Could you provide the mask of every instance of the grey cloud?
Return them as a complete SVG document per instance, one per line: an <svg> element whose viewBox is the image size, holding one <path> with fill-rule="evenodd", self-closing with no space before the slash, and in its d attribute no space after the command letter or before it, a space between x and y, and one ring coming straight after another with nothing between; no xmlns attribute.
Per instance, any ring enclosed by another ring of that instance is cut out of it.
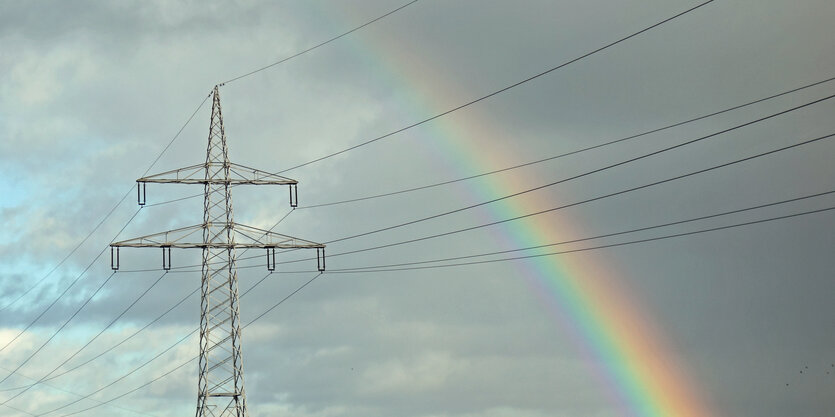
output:
<svg viewBox="0 0 835 417"><path fill-rule="evenodd" d="M137 210L132 185L215 84L312 45L395 7L391 2L243 2L6 3L0 12L0 93L0 170L26 191L2 202L0 305L27 288L58 262L127 191L128 198L68 262L1 319L3 338L23 327L75 278ZM529 262L406 272L324 275L244 332L245 373L251 415L468 417L624 415L624 402L607 387L605 363L572 337L566 310L530 281ZM340 156L286 174L300 181L302 205L353 198L456 178L577 149L749 101L831 76L831 4L810 0L800 4L771 1L754 4L720 2L553 73L445 117ZM421 2L312 53L221 88L230 155L239 163L276 171L393 131L565 61L694 5L686 1L656 1L626 6L603 2ZM606 268L647 315L717 415L823 415L834 406L826 366L831 365L832 256L831 214L824 214L689 237L562 256ZM546 240L558 241L668 222L827 190L833 186L832 143L821 142L692 178L535 217L554 230L538 230ZM447 211L570 176L720 130L828 95L828 84L781 99L633 141L481 179L383 199L292 212L277 230L307 239L325 241ZM733 133L514 199L525 204L501 211L498 204L328 246L329 255L462 228L599 196L830 133L832 104L826 102ZM42 354L21 370L27 376L40 376L90 338L163 272L125 273L132 269L159 269L159 251L123 250L119 273ZM540 243L523 235L518 221L476 231L327 260L331 269L466 255ZM131 342L75 374L53 381L56 386L88 392L148 359L197 326L198 304L194 297ZM169 275L75 361L82 361L142 326L199 285L199 273ZM107 252L69 293L17 344L0 354L0 367L13 368L73 312L110 272ZM113 404L162 417L193 411L197 365L192 365ZM272 275L242 301L243 321L250 321L313 276L314 262L285 263ZM268 228L288 211L285 189L234 189L236 220ZM199 199L141 209L120 239L197 223L202 209ZM151 172L202 162L208 126L209 106L204 106ZM825 207L834 201L830 197L643 234L640 238ZM166 372L197 352L194 343L182 346L98 397L105 400ZM74 397L40 387L11 403L37 413ZM239 261L241 292L267 274L258 258ZM187 186L149 186L149 204L201 192ZM174 266L197 264L197 252L175 252ZM136 415L107 405L86 415ZM310 254L286 253L280 260L305 259ZM27 382L18 375L0 388ZM583 270L580 279L601 278ZM630 240L627 236L588 245ZM423 80L407 78L417 68Z"/></svg>

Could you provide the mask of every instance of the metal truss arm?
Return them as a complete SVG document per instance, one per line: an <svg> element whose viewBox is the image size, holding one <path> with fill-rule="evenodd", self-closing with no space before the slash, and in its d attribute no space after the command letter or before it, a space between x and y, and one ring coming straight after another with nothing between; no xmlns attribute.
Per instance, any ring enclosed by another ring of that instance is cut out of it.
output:
<svg viewBox="0 0 835 417"><path fill-rule="evenodd" d="M267 268L271 271L275 269L275 249L317 249L317 266L320 271L324 271L324 244L314 242L257 228L236 223L232 223L229 227L225 224L215 225L195 225L117 242L111 243L111 267L115 270L119 270L119 248L124 247L147 248L163 248L163 266L166 270L171 268L171 248L201 248L234 249L265 248L267 252ZM227 228L231 229L233 238L228 242L214 242L206 243L202 239L204 229L209 229L214 233L224 233Z"/></svg>
<svg viewBox="0 0 835 417"><path fill-rule="evenodd" d="M184 248L278 248L282 249L295 248L325 248L323 244L240 224L234 223L229 226L225 224L217 225L196 225L152 234L140 237L112 243L110 247L161 247ZM227 227L232 230L234 237L230 243L223 243L215 242L205 244L202 240L202 232L205 227L216 231L225 231ZM200 236L201 240L189 240L194 235Z"/></svg>
<svg viewBox="0 0 835 417"><path fill-rule="evenodd" d="M194 165L136 179L138 183L165 183L198 184L265 185L296 185L299 181L235 163L227 163L229 170L229 177L215 177L205 178L206 168L219 170L224 168L223 162L214 162Z"/></svg>

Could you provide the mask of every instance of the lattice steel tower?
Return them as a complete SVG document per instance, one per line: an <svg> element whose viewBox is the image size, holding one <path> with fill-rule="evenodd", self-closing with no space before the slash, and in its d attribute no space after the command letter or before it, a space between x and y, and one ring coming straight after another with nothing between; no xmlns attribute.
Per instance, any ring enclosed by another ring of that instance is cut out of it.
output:
<svg viewBox="0 0 835 417"><path fill-rule="evenodd" d="M200 342L197 417L247 417L243 373L238 285L235 262L237 248L266 248L267 268L271 271L275 269L275 248L313 248L317 250L318 270L324 271L324 245L235 223L233 219L231 187L244 184L261 185L276 184L289 186L291 207L297 206L297 181L288 178L232 163L229 159L217 85L212 91L213 103L205 163L137 179L138 204L145 205L146 183L204 184L204 211L202 224L163 232L111 244L111 265L114 270L119 268L119 247L160 247L163 252L163 269L171 268L171 248L202 248L202 260ZM191 242L190 238L202 232L202 242Z"/></svg>

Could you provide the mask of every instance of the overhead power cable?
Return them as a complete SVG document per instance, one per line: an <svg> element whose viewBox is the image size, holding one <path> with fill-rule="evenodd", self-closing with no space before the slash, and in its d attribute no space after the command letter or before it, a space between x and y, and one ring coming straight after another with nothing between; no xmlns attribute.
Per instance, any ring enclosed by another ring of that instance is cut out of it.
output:
<svg viewBox="0 0 835 417"><path fill-rule="evenodd" d="M8 391L20 389L27 390L44 381L52 380L82 367L97 359L107 353L126 342L165 316L191 296L201 289L198 287L183 298L174 305L150 322L121 341L100 353L82 363L59 374L49 377L45 377L35 383L24 386L1 390L0 391ZM270 274L268 274L242 293L241 298L249 292L263 282ZM111 321L107 327L111 326L123 315L127 312L127 308L121 314ZM151 288L147 288L144 293L131 304L128 309L138 302ZM90 341L83 347L58 367L61 366L91 343L95 338ZM146 365L147 363L135 369L132 373L137 371ZM21 394L22 392L5 401L7 402ZM165 272L154 284L158 283L165 274ZM105 327L96 337L104 333ZM186 337L196 332L196 330L188 334ZM89 394L87 397L80 398L79 401L85 398L89 398ZM184 337L181 341L186 339Z"/></svg>
<svg viewBox="0 0 835 417"><path fill-rule="evenodd" d="M834 137L835 133L803 141L790 145L721 164L639 186L634 187L571 203L513 217L473 226L397 242L327 255L330 258L376 250L418 242L470 231L553 212L564 209L625 194L690 177L725 167L752 160ZM280 262L276 265L295 263L310 260L306 258ZM240 270L251 266L239 266ZM352 236L341 239L346 240ZM353 235L360 236L364 234Z"/></svg>
<svg viewBox="0 0 835 417"><path fill-rule="evenodd" d="M112 404L101 404L103 405L107 405L112 408L118 409L139 415L154 417L154 415L147 412L139 411L118 405ZM52 389L68 394L76 396L82 395L69 390L59 387L45 383L42 385L44 385ZM3 407L31 416L36 416L35 414L17 407L6 404L4 404ZM22 375L18 374L27 379L34 381L37 379L31 378L27 376ZM1 369L8 371L8 369L0 368Z"/></svg>
<svg viewBox="0 0 835 417"><path fill-rule="evenodd" d="M321 271L319 273L309 280L304 283L286 296L277 303L272 306L266 310L244 325L244 329L266 315L293 296L303 289L323 274Z"/></svg>
<svg viewBox="0 0 835 417"><path fill-rule="evenodd" d="M79 243L74 246L68 254L45 275L34 284L16 297L11 302L0 308L0 312L8 308L16 303L44 281L57 269L62 265L89 239L126 199L133 191L132 186L105 215L100 220L96 225ZM145 177L179 136L206 102L209 96L207 96L200 104L182 126L179 130L158 154L142 175L141 177ZM134 219L132 218L128 222L128 224Z"/></svg>
<svg viewBox="0 0 835 417"><path fill-rule="evenodd" d="M27 295L37 287L70 258L100 227L113 213L127 196L131 192L129 191L124 197L105 214L91 231L78 243L72 248L70 252L66 255L41 278L27 289L15 297L15 298L0 309L1 312L17 303L21 299Z"/></svg>
<svg viewBox="0 0 835 417"><path fill-rule="evenodd" d="M421 125L477 103L553 72L576 62L605 50L684 15L715 1L713 0L708 0L682 12L654 24L587 53L556 66L502 88L458 106L394 131L347 148L277 172L275 175L280 174L315 163L376 142L417 126Z"/></svg>
<svg viewBox="0 0 835 417"><path fill-rule="evenodd" d="M373 266L333 269L328 272L364 271L373 268L388 268L420 265L443 262L447 262L481 257L494 256L516 252L527 251L562 245L571 244L641 232L721 217L800 201L828 195L835 194L835 190L823 192L769 203L702 216L655 225L615 232L605 234L531 246L484 253L428 260Z"/></svg>
<svg viewBox="0 0 835 417"><path fill-rule="evenodd" d="M152 289L166 276L164 271L151 285L140 294L125 308L103 328L94 336L81 347L46 374L34 383L29 385L9 398L3 401L0 405L3 405L23 394L33 387L45 381L54 373L75 357L91 344L107 330L112 326L120 319L143 298Z"/></svg>
<svg viewBox="0 0 835 417"><path fill-rule="evenodd" d="M98 393L112 386L145 367L162 356L197 332L200 328L196 328L176 341L174 344L161 351L150 359L144 362L127 373L122 375L116 379L92 392L63 405L45 412L37 414L38 417L46 415L73 405ZM321 275L319 271L315 276L303 284L288 295L251 321L242 327L245 328L271 311L283 303L292 296L300 291ZM140 387L123 394L116 398L101 402L88 409L80 410L63 416L73 415L108 403L124 396L150 384L150 382ZM241 295L242 298L272 274L268 273ZM195 359L196 357L174 369L178 369ZM160 379L160 376L153 381ZM165 374L170 374L173 370Z"/></svg>
<svg viewBox="0 0 835 417"><path fill-rule="evenodd" d="M399 268L389 268L395 265L383 265L331 270L334 273L351 273L388 272L464 266L501 262L515 261L540 257L557 255L616 247L693 235L788 219L835 210L835 206L821 209L807 211L728 225L637 240L555 252L488 260L449 264ZM547 246L576 242L641 231L727 215L801 200L834 193L835 191L829 191L812 195L741 209L675 222L628 231L552 244ZM65 417L89 410L121 398L149 385L181 368L197 358L194 357L146 383L91 407L61 416ZM244 328L255 322L287 300L320 276L320 272L274 305L246 324ZM163 353L173 348L194 332L193 331L170 347L166 349ZM57 409L37 415L41 416L66 407L71 403ZM446 261L447 259L424 261L430 263ZM113 384L110 384L95 392L100 392ZM466 257L450 258L451 259L462 259ZM515 249L518 251L531 249ZM471 256L487 256L485 254ZM300 273L308 271L292 271Z"/></svg>
<svg viewBox="0 0 835 417"><path fill-rule="evenodd" d="M115 345L85 362L79 365L50 378L45 378L44 380L53 379L79 368L94 360L130 339L170 312L174 308L178 306L195 293L201 288L197 288L177 302L175 305L146 325ZM165 276L168 271L164 271L161 276L126 308L103 329L80 349L50 373L54 372L79 353L90 344L117 321L155 286ZM277 226L293 212L292 208L272 226L269 230L270 231ZM260 280L252 287L241 295L246 295L250 290L262 282L266 277ZM242 254L247 252L249 248L242 250Z"/></svg>
<svg viewBox="0 0 835 417"><path fill-rule="evenodd" d="M1 312L15 304L35 288L46 279L86 242L99 227L104 223L132 192L132 186L90 232L57 264L44 276L33 285L19 295L13 300L0 308ZM356 31L380 20L417 2L419 0L414 0L389 12L337 36L320 43L312 47L296 53L288 57L258 69L226 81L221 84L226 84L278 65L318 48ZM179 136L206 102L212 94L208 94L175 135L155 158L150 165L140 177L145 177ZM152 206L185 200L194 196L186 197L162 203L150 204L147 206ZM195 196L203 196L201 193Z"/></svg>
<svg viewBox="0 0 835 417"><path fill-rule="evenodd" d="M410 221L354 235L324 242L328 244L334 243L382 232L438 218L500 201L564 183L627 164L669 151L680 148L739 129L757 123L800 109L834 98L835 94L809 102L804 104L744 123L707 135L631 158L622 161L556 181L471 205Z"/></svg>
<svg viewBox="0 0 835 417"><path fill-rule="evenodd" d="M304 206L300 205L297 209L309 209L356 202L413 192L496 174L516 169L534 165L619 143L667 130L729 112L757 104L826 83L833 81L835 77L831 77L826 79L741 104L707 114L690 118L689 119L610 141L548 157L503 168L430 184L378 194ZM203 197L203 192L178 198L144 205L150 207L169 204L194 198Z"/></svg>
<svg viewBox="0 0 835 417"><path fill-rule="evenodd" d="M35 416L36 415L25 410L11 406L5 406L8 408L15 411L31 416Z"/></svg>
<svg viewBox="0 0 835 417"><path fill-rule="evenodd" d="M523 215L469 227L397 242L338 253L328 254L330 258L402 245L451 235L474 230L556 211L607 198L674 181L765 156L815 142L830 138L835 134L830 134L740 159L666 179L584 200ZM379 229L347 236L326 242L328 244L344 241L421 222L505 199L561 183L597 172L632 161L712 137L726 132L825 100L835 97L834 95L783 111L715 133L692 140L618 163L519 192L461 208ZM278 262L277 264L286 264L307 261L316 258L304 258L294 260ZM238 266L242 269L260 266L260 264L252 266Z"/></svg>
<svg viewBox="0 0 835 417"><path fill-rule="evenodd" d="M70 284L69 286L65 288L61 294L57 297L36 317L32 320L16 335L5 344L0 350L1 352L14 342L32 326L64 296L86 273L101 256L106 251L107 247L105 247L82 271ZM138 209L119 231L114 239L112 239L110 243L112 243L118 236L136 216L140 211L142 209ZM9 374L0 381L0 383L4 382L11 374Z"/></svg>
<svg viewBox="0 0 835 417"><path fill-rule="evenodd" d="M51 376L44 381L53 380L87 365L122 345L130 340L160 320L200 290L200 287L198 287L165 311L139 329L135 331L125 338L113 345L81 363L59 373ZM31 385L22 386L0 390L1 391L9 391L27 388Z"/></svg>
<svg viewBox="0 0 835 417"><path fill-rule="evenodd" d="M472 205L384 228L345 237L325 242L329 244L405 226L452 214L545 188L573 180L622 165L697 142L757 123L794 111L834 98L834 94L825 97L738 125L676 145L620 162L540 186ZM656 132L715 115L804 89L816 85L834 80L835 77L828 79L724 110L695 118L628 137L540 160L499 170L464 178L468 179L529 165L581 152L621 141ZM391 195L463 180L459 179L428 186L415 188L383 195ZM172 268L173 272L184 272L200 265L186 265ZM159 269L144 269L140 270L126 270L122 272L142 272L155 271ZM238 260L256 259L259 256L239 257ZM358 199L346 200L351 202L377 197L372 196Z"/></svg>
<svg viewBox="0 0 835 417"><path fill-rule="evenodd" d="M835 134L832 134L805 141L784 147L745 158L698 171L673 178L675 179L682 178L733 164L786 150L822 140L828 138L835 136ZM606 196L616 195L657 184L671 181L674 179L669 179L663 181L612 194ZM771 219L774 220L792 217L796 217L800 215L815 213L828 210L830 209L826 209L785 216L778 217ZM454 266L469 265L488 262L486 261L478 261L451 265L441 266L436 265L430 267L439 267ZM503 260L512 260L525 259L538 256L549 256L546 254L542 254L538 255L509 258ZM703 232L689 232L672 235L665 238L683 236ZM662 239L666 237L662 237L660 238L654 238L635 241L632 243L639 243ZM760 223L772 220L761 220L759 221L742 223L739 225L746 225ZM726 229L735 226L722 226L724 227L707 229L704 231L709 231ZM404 268L397 269L397 270L416 269L422 269L429 268L429 266L420 266L422 267ZM616 246L621 246L627 243L618 243L620 244L606 245L594 248L600 248ZM525 216L521 216L513 219L507 219L502 222L530 216L535 214L530 214ZM605 196L594 198L586 201L592 201L601 199L607 197ZM351 273L362 272L358 269L350 271ZM163 353L174 347L172 347L154 357L157 358ZM364 270L375 267L363 267L362 270ZM178 344L184 340L188 335L176 343ZM579 249L574 251L585 250L592 250L587 248L585 249ZM344 270L340 273L348 273L349 271ZM501 260L493 260L490 262L497 262ZM551 212L558 208L550 209ZM564 251L558 253L570 253ZM101 391L100 389L91 395ZM336 270L333 272L340 272L340 270ZM144 366L151 361L141 365ZM827 194L829 193L821 193L821 195ZM579 203L574 203L573 205L581 204ZM267 277L265 276L259 283ZM248 292L255 286L246 291ZM304 272L302 271L293 271L296 272ZM375 269L375 271L380 270L381 269ZM119 381L115 381L114 384Z"/></svg>
<svg viewBox="0 0 835 417"><path fill-rule="evenodd" d="M752 221L717 227L710 228L655 237L629 241L576 249L506 258L448 264L382 269L372 266L357 269L341 270L330 270L329 273L354 273L387 272L430 269L476 265L500 262L516 261L548 256L552 256L596 250L650 242L705 233L782 220L793 218L835 210L835 206L830 207Z"/></svg>
<svg viewBox="0 0 835 417"><path fill-rule="evenodd" d="M160 375L155 378L117 396L101 402L103 404L99 404L71 413L63 415L59 417L66 417L88 411L111 402L122 398L150 385L178 370L196 360L198 357L193 357ZM298 287L292 292L263 312L258 316L243 326L245 328L275 309L322 275L320 271L315 276Z"/></svg>
<svg viewBox="0 0 835 417"><path fill-rule="evenodd" d="M124 397L142 389L173 373L191 363L195 361L198 357L194 357L189 359L177 366L149 381L143 384L117 396L101 402L101 404L96 405L70 413L61 415L60 417L67 417L91 410L103 405L109 404ZM35 416L36 417L43 415L43 414Z"/></svg>
<svg viewBox="0 0 835 417"><path fill-rule="evenodd" d="M682 233L660 237L638 240L629 242L605 245L568 251L555 252L548 254L541 254L499 259L500 260L478 261L453 264L386 269L385 266L368 266L364 267L332 270L329 272L342 273L379 272L447 267L479 264L483 263L518 260L544 256L549 256L567 253L612 247L635 243L640 243L713 231L783 219L835 209L835 207L824 209L811 211L784 216L781 216L763 220L741 223L737 225L725 226L707 229L700 231ZM835 133L825 136L805 141L731 162L719 165L692 173L655 183L584 201L586 202L597 200L613 195L621 194L676 179L694 175L700 173L782 151L818 141L835 136ZM832 193L832 191L809 196L796 198L775 203L766 204L747 209L736 210L724 213L700 217L700 218L676 222L653 227L637 229L631 232L647 230L652 228L663 227L698 220L736 213L743 211L766 207ZM540 212L511 219L507 219L499 222L509 221L542 213ZM619 232L605 236L613 236L628 233L626 232ZM582 240L586 240L604 237L604 236L600 236ZM429 262L441 262L441 260L428 261ZM308 271L292 271L302 273ZM177 344L186 339L182 338ZM552 211L559 208L555 208L548 211ZM396 244L403 244L403 241ZM355 250L350 253L356 253ZM348 253L342 253L343 256ZM576 205L581 203L573 203ZM259 283L264 280L266 276Z"/></svg>
<svg viewBox="0 0 835 417"><path fill-rule="evenodd" d="M35 284L10 303L3 307L0 311L12 305L32 290L50 275L55 269L66 261L89 237L113 213L118 206L122 204L127 197L131 193L133 188L131 187L111 210L105 216L89 235L76 246L55 268L42 278ZM377 21L418 1L415 0L398 8L363 25L341 35L337 37L305 50L255 71L235 78L226 82L230 82L244 77L276 65L311 51L330 42ZM211 95L209 93L201 102L181 128L156 157L142 175L142 177L146 176L179 136L206 102ZM4 350L7 346L13 342L36 321L52 307L57 299L19 334L3 347L0 351ZM134 219L132 217L124 226L122 230ZM78 277L67 289L71 288L78 280ZM65 291L59 298L64 297ZM9 375L0 382L1 384Z"/></svg>
<svg viewBox="0 0 835 417"><path fill-rule="evenodd" d="M73 371L87 364L100 357L124 343L145 329L175 308L200 289L199 287L193 291L151 322L118 343L81 364L50 377L56 371L88 346L109 328L117 321L155 286L165 276L165 272L160 277L137 298L105 327L82 347L47 374L35 383L13 388L0 389L0 392L4 391L23 390L0 404L3 405L20 395L41 382L51 380ZM293 210L290 210L269 229L271 230L279 224L291 214ZM243 297L250 291L266 279L267 275L242 294ZM244 253L249 249L245 249L242 253Z"/></svg>
<svg viewBox="0 0 835 417"><path fill-rule="evenodd" d="M112 214L124 201L132 193L133 187L131 187L101 220L89 234L71 250L69 254L54 267L43 277L9 303L2 307L0 311L4 310L16 303L46 279L72 255ZM364 24L340 35L274 63L251 72L234 78L223 83L225 84L277 65L311 51L373 23L394 13L418 1L414 0L402 6ZM201 102L178 131L160 152L141 176L142 177L146 176L176 140L211 96L210 92ZM4 350L9 345L7 344L0 351ZM12 341L16 340L19 336L18 334ZM45 310L40 314L42 315L47 311ZM130 223L131 219L125 226Z"/></svg>
<svg viewBox="0 0 835 417"><path fill-rule="evenodd" d="M389 192L337 201L301 206L296 209L308 209L356 202L402 194L442 186L517 169L573 155L649 135L736 110L796 92L835 80L835 76L830 78L752 101L707 114L628 136L587 147L512 166L450 180ZM189 198L192 196L160 203L164 204Z"/></svg>
<svg viewBox="0 0 835 417"><path fill-rule="evenodd" d="M392 247L442 237L518 220L585 204L590 202L597 201L678 180L762 157L835 137L835 133L803 141L773 150L760 153L747 157L724 163L666 179L587 199L572 203L546 209L535 212L478 225L408 240L395 242L387 244L328 255L329 258ZM306 258L280 262L276 264L287 264L306 261L311 259ZM259 264L251 266L239 266L240 269L263 266ZM308 271L292 271L296 272L310 272ZM290 271L281 271L286 274Z"/></svg>
<svg viewBox="0 0 835 417"><path fill-rule="evenodd" d="M247 74L235 78L224 83L228 83L279 64L306 53L377 21L402 9L418 1L414 0L392 11L350 31L324 42L295 54L289 57ZM151 164L142 175L142 177L146 176L163 155L170 147L206 102L211 95L211 92L203 100L176 134L156 157ZM112 213L127 197L132 191L132 186L123 196L119 201L88 236L73 249L53 270L62 264L72 255ZM27 294L50 275L51 271L17 298L2 308L5 309ZM34 322L3 347L0 351L4 349L30 327ZM49 307L36 318L36 321L49 310ZM134 219L132 217L125 225L122 230ZM72 287L77 279L69 286ZM66 291L58 298L63 297ZM0 382L1 384L5 379Z"/></svg>
<svg viewBox="0 0 835 417"><path fill-rule="evenodd" d="M220 84L224 85L252 75L270 68L297 57L341 38L361 29L395 13L417 2L419 0L414 0L369 21L346 32L319 43L309 48L277 61L242 75L232 78Z"/></svg>
<svg viewBox="0 0 835 417"><path fill-rule="evenodd" d="M52 341L55 336L62 331L65 327L92 299L112 278L115 274L115 271L110 274L82 304L70 317L66 319L53 334L35 350L29 355L13 370L0 380L0 384L1 384L14 374L18 372L23 366L43 349L48 343Z"/></svg>
<svg viewBox="0 0 835 417"><path fill-rule="evenodd" d="M155 203L149 203L144 206L146 207L151 207L169 204L190 199L192 199L205 196L202 192L201 193L193 194L175 199L167 200ZM233 189L236 185L232 185Z"/></svg>
<svg viewBox="0 0 835 417"><path fill-rule="evenodd" d="M150 359L144 362L129 372L125 374L108 384L103 386L88 394L83 395L78 398L58 407L42 413L37 414L38 417L43 416L73 405L83 400L88 399L92 396L117 383L143 368L166 353L186 340L198 330L194 330L181 338L176 342Z"/></svg>

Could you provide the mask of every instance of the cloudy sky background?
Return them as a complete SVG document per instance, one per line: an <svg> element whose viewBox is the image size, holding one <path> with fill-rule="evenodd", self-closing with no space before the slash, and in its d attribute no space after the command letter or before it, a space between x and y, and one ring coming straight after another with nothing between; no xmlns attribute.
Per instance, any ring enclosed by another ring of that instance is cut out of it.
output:
<svg viewBox="0 0 835 417"><path fill-rule="evenodd" d="M96 258L109 242L200 222L202 203L199 198L137 209L132 187L208 94L211 87L331 38L405 3L384 1L92 2L32 2L4 2L0 8L0 257L0 342L5 346L81 275L63 297L0 355L0 377L32 358L0 385L0 402L54 369L86 343L162 275L158 250L122 250L122 269L38 354L31 356L110 275L108 253ZM784 1L718 1L602 52L462 110L378 142L285 174L300 181L300 205L275 230L310 240L327 241L433 215L578 174L728 128L835 94L834 81L664 132L505 173L393 197L318 208L303 207L404 189L494 170L616 139L745 103L835 76L835 52L831 43L835 5L823 0ZM243 351L248 402L251 416L639 416L607 382L606 367L574 338L553 297L530 286L531 272L541 259L444 269L323 275L244 331ZM510 2L422 0L374 24L309 53L220 88L231 160L268 171L281 170L402 128L570 60L696 5L693 1L544 1ZM716 416L822 416L835 409L835 273L833 211L779 221L667 240L565 255L565 264L581 265L565 274L617 287L656 332L704 407ZM527 224L547 228L526 242L519 221L403 246L328 259L328 269L408 262L511 249L638 228L835 190L834 138L678 181L541 216ZM116 323L61 369L71 369L124 339L185 297L183 304L111 352L70 373L37 386L2 406L4 416L40 415L100 389L171 346L197 327L199 272L168 273ZM696 144L520 197L520 205L537 211L630 188L834 133L835 98ZM197 365L193 362L146 387L79 416L172 416L194 413ZM334 254L477 225L525 213L484 207L328 246ZM145 384L197 355L197 338L190 337L138 371L90 397L47 415L58 416L89 408ZM249 322L315 276L315 260L284 265L266 279L242 300L242 321ZM833 194L708 221L566 247L577 248L696 230L835 206ZM289 212L284 188L235 188L235 219L241 223L268 228ZM208 101L151 169L152 173L204 162L210 105ZM149 205L200 193L200 187L151 184ZM240 286L243 293L267 274L260 258L240 261ZM172 254L175 268L199 264L199 252L183 250ZM128 197L58 269L50 273L129 191ZM307 257L288 253L280 261Z"/></svg>

